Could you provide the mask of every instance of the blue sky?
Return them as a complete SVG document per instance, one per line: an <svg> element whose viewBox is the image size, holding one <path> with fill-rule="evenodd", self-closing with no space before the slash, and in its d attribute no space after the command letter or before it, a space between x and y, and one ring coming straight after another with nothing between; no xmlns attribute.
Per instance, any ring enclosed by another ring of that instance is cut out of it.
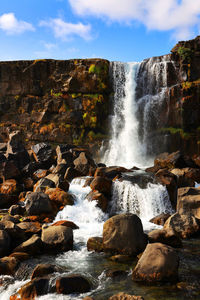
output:
<svg viewBox="0 0 200 300"><path fill-rule="evenodd" d="M46 58L63 59L96 57L105 58L110 60L129 61L139 61L152 56L167 54L179 39L181 40L193 38L200 33L200 0L83 0L0 0L0 60L13 60Z"/></svg>

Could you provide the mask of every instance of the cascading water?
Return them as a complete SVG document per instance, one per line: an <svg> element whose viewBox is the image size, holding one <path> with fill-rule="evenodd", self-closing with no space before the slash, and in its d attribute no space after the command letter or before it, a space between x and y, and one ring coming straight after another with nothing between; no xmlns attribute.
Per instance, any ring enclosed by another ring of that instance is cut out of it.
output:
<svg viewBox="0 0 200 300"><path fill-rule="evenodd" d="M138 134L138 128L139 124L136 117L137 107L135 100L136 79L138 70L140 65L139 63L129 63L113 62L111 67L112 71L113 80L114 96L114 113L111 124L112 130L112 137L110 141L108 149L105 153L103 160L107 165L117 165L125 167L130 168L136 165L139 166L144 166L143 150L143 146L140 142Z"/></svg>

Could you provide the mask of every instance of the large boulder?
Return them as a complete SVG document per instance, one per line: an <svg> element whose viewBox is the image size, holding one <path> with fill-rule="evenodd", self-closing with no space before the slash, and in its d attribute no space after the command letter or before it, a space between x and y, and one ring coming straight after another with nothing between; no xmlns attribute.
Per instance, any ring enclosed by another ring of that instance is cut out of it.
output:
<svg viewBox="0 0 200 300"><path fill-rule="evenodd" d="M189 213L195 217L199 219L200 219L200 189L196 188L188 187L184 187L186 188L182 188L178 189L177 208L177 212L180 214L187 214Z"/></svg>
<svg viewBox="0 0 200 300"><path fill-rule="evenodd" d="M111 180L103 177L98 176L94 178L90 185L90 186L93 192L94 190L99 191L99 192L104 194L109 195L111 194L112 182Z"/></svg>
<svg viewBox="0 0 200 300"><path fill-rule="evenodd" d="M6 256L0 259L0 275L14 275L17 268L19 262L16 258L12 257L8 257Z"/></svg>
<svg viewBox="0 0 200 300"><path fill-rule="evenodd" d="M140 218L136 215L128 213L114 216L109 219L104 223L103 232L103 247L104 251L114 253L124 254L131 255L136 255L142 252L145 248L147 244L147 238L143 231L143 227Z"/></svg>
<svg viewBox="0 0 200 300"><path fill-rule="evenodd" d="M45 177L45 178L40 179L34 186L34 187L33 191L36 192L44 192L49 188L54 188L56 187L55 182L50 179L49 179Z"/></svg>
<svg viewBox="0 0 200 300"><path fill-rule="evenodd" d="M161 214L157 216L152 218L150 221L151 222L157 225L165 226L164 225L164 224L166 221L170 216L170 214L168 213L161 213Z"/></svg>
<svg viewBox="0 0 200 300"><path fill-rule="evenodd" d="M59 271L60 269L56 265L48 264L38 264L34 269L31 276L31 280L32 280L37 277L44 277L48 275Z"/></svg>
<svg viewBox="0 0 200 300"><path fill-rule="evenodd" d="M4 181L0 186L0 191L2 194L15 195L19 194L21 192L22 188L17 182L15 179L11 179Z"/></svg>
<svg viewBox="0 0 200 300"><path fill-rule="evenodd" d="M114 166L112 167L98 167L95 172L94 177L100 176L102 177L106 177L112 180L113 179L117 176L122 176L120 175L124 172L127 172L128 170L126 168Z"/></svg>
<svg viewBox="0 0 200 300"><path fill-rule="evenodd" d="M35 255L43 253L43 243L41 239L38 235L34 234L32 237L21 244L14 249L13 252L23 252L27 253L31 255Z"/></svg>
<svg viewBox="0 0 200 300"><path fill-rule="evenodd" d="M20 176L20 174L21 174L16 162L12 160L8 160L2 163L2 177L5 179L3 180L14 179L16 178L17 180Z"/></svg>
<svg viewBox="0 0 200 300"><path fill-rule="evenodd" d="M31 149L32 149L32 153L37 163L38 162L42 164L42 165L48 169L53 163L54 162L53 155L53 151L50 145L43 142L32 146Z"/></svg>
<svg viewBox="0 0 200 300"><path fill-rule="evenodd" d="M186 170L190 169L189 168L185 168L181 169L175 168L177 169L173 169L169 171L174 174L175 176L176 174L177 180L177 184L179 188L184 187L193 187L195 184L195 180L191 177L191 173L189 172L188 176ZM193 169L191 170L195 170L197 169Z"/></svg>
<svg viewBox="0 0 200 300"><path fill-rule="evenodd" d="M59 165L61 163L65 162L66 166L69 167L73 166L73 162L74 158L72 152L69 150L73 147L70 145L58 145L56 149L57 157L57 164Z"/></svg>
<svg viewBox="0 0 200 300"><path fill-rule="evenodd" d="M89 251L102 252L103 250L103 241L102 237L92 237L88 239L87 244L87 250Z"/></svg>
<svg viewBox="0 0 200 300"><path fill-rule="evenodd" d="M186 239L184 238L188 238L198 233L200 229L200 224L198 219L197 219L193 216L189 214L185 215L182 215L178 213L176 213L167 219L167 220L164 225L164 229L169 230L171 230L177 235L181 238Z"/></svg>
<svg viewBox="0 0 200 300"><path fill-rule="evenodd" d="M148 244L144 252L140 258L137 264L132 273L132 277L134 281L139 281L151 283L158 282L167 282L176 281L178 277L179 258L176 252L172 247L159 243L152 244Z"/></svg>
<svg viewBox="0 0 200 300"><path fill-rule="evenodd" d="M40 192L31 192L26 195L25 201L25 205L26 211L28 215L37 215L46 214L50 214L54 213L52 205L48 195L44 193Z"/></svg>
<svg viewBox="0 0 200 300"><path fill-rule="evenodd" d="M91 287L91 285L89 281L81 275L71 274L72 275L63 276L57 279L56 282L56 292L59 294L64 294L81 293L85 293L90 291Z"/></svg>
<svg viewBox="0 0 200 300"><path fill-rule="evenodd" d="M73 246L73 230L69 227L64 226L60 225L61 226L50 226L46 228L45 227L42 229L42 233L41 237L42 241L46 246L46 250L50 252L54 252L56 253L64 251L72 250Z"/></svg>
<svg viewBox="0 0 200 300"><path fill-rule="evenodd" d="M77 170L73 167L69 167L69 169L68 167L64 176L64 180L70 181L77 177L81 176L82 175L80 171Z"/></svg>
<svg viewBox="0 0 200 300"><path fill-rule="evenodd" d="M89 174L90 167L96 167L94 160L85 152L81 152L78 157L73 161L75 170L76 170L81 173L81 174L85 176Z"/></svg>

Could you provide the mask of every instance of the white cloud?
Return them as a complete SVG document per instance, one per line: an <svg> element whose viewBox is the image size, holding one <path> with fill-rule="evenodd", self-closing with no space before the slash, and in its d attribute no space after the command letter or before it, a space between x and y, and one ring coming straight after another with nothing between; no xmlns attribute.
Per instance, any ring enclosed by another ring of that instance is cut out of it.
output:
<svg viewBox="0 0 200 300"><path fill-rule="evenodd" d="M92 15L105 18L112 21L116 21L128 23L132 21L137 21L145 25L150 30L158 30L162 31L173 30L176 37L187 38L191 35L194 29L200 22L200 0L122 0L69 0L69 2L76 13L83 16L86 15Z"/></svg>
<svg viewBox="0 0 200 300"><path fill-rule="evenodd" d="M32 24L29 23L21 20L17 20L14 13L6 13L0 16L0 29L4 31L8 34L20 34L26 31L34 31L35 29Z"/></svg>
<svg viewBox="0 0 200 300"><path fill-rule="evenodd" d="M56 19L51 19L48 21L41 21L39 25L48 27L52 29L54 34L56 38L61 38L62 40L66 40L74 36L79 36L84 39L87 40L91 39L91 26L89 25L84 25L84 24L80 22L76 24L70 23L68 23L64 21L60 18L54 18Z"/></svg>

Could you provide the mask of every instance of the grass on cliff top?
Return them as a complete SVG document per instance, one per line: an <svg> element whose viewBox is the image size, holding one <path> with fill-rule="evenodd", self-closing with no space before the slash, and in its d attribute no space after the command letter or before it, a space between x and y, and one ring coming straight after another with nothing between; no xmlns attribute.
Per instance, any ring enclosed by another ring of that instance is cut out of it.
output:
<svg viewBox="0 0 200 300"><path fill-rule="evenodd" d="M178 128L171 127L167 128L162 128L161 127L160 132L165 133L169 133L173 135L175 134L179 134L182 138L187 139L189 139L192 135L191 133L185 132L184 131L182 128Z"/></svg>

